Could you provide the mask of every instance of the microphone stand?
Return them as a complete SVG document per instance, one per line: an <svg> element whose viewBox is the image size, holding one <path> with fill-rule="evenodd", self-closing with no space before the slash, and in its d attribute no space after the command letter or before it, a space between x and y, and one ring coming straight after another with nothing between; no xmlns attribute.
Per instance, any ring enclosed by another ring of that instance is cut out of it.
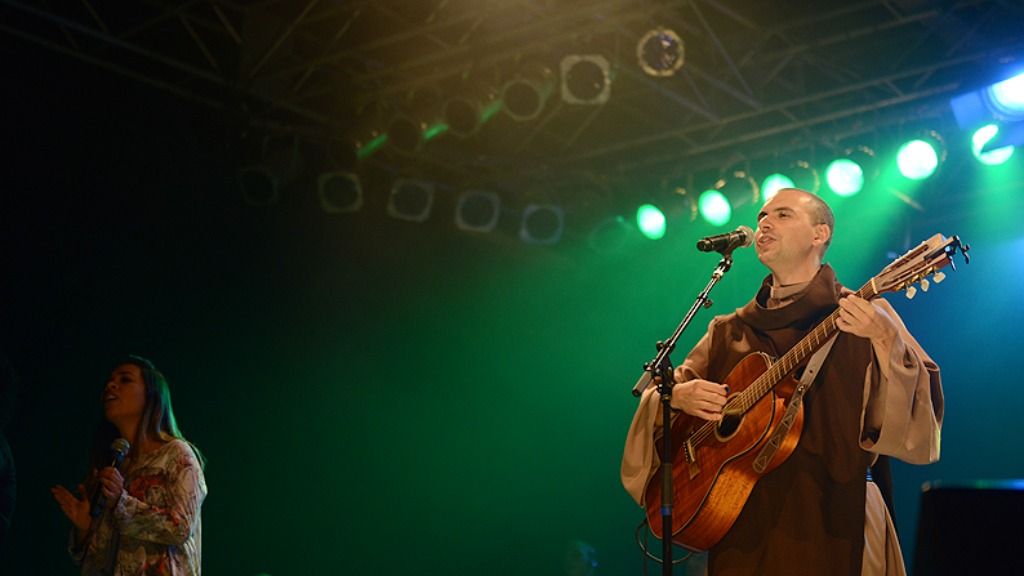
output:
<svg viewBox="0 0 1024 576"><path fill-rule="evenodd" d="M732 252L735 247L730 247L720 252L722 257L711 278L671 337L666 341L660 341L656 343L657 355L653 360L644 364L644 372L633 389L632 394L639 398L654 377L661 377L658 386L663 415L663 456L661 466L662 493L661 500L662 536L662 573L666 576L671 576L673 568L672 561L674 484L673 469L674 453L672 447L671 420L672 412L671 403L674 370L670 357L676 346L678 340L700 308L709 308L714 303L707 297L711 290L732 266Z"/></svg>

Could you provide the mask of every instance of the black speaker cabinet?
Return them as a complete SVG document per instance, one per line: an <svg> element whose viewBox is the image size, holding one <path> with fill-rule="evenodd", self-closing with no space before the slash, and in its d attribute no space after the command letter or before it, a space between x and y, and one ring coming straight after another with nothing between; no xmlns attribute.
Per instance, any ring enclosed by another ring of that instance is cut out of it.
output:
<svg viewBox="0 0 1024 576"><path fill-rule="evenodd" d="M1015 575L1024 575L1024 480L997 480L948 485L938 482L924 486L921 500L913 569L914 576Z"/></svg>

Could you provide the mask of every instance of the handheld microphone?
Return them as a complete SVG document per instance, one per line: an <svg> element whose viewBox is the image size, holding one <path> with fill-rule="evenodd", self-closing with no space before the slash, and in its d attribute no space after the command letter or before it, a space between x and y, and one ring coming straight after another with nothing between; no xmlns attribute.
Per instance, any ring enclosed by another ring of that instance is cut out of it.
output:
<svg viewBox="0 0 1024 576"><path fill-rule="evenodd" d="M754 232L747 226L739 226L735 231L711 236L703 238L697 242L697 246L698 250L705 252L715 251L720 252L729 252L736 248L750 246L754 237Z"/></svg>
<svg viewBox="0 0 1024 576"><path fill-rule="evenodd" d="M117 438L112 443L110 447L110 457L111 461L110 466L115 468L119 468L130 448L129 442L123 438ZM97 482L91 499L92 505L90 511L90 516L94 518L99 517L106 504L106 498L101 489L99 482Z"/></svg>

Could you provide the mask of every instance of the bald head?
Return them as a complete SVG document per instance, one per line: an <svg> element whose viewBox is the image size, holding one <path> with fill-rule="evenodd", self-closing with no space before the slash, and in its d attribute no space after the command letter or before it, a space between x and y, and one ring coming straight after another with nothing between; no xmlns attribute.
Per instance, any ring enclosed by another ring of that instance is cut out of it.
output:
<svg viewBox="0 0 1024 576"><path fill-rule="evenodd" d="M822 255L830 245L835 227L834 215L830 207L821 197L804 190L796 188L785 188L780 190L770 199L766 201L765 205L781 195L794 200L803 207L810 218L812 226L824 224L828 229L828 237L824 244Z"/></svg>

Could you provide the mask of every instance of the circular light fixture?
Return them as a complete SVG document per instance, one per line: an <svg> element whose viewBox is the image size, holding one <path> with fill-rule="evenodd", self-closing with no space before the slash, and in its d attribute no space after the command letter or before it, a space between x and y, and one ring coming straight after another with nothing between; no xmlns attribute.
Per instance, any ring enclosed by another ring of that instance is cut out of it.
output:
<svg viewBox="0 0 1024 576"><path fill-rule="evenodd" d="M899 148L897 152L897 163L900 173L907 179L918 181L924 180L934 175L938 168L945 159L945 147L944 143L937 133L929 132L905 142Z"/></svg>
<svg viewBox="0 0 1024 576"><path fill-rule="evenodd" d="M1001 165L1008 161L1014 151L1015 147L1011 145L984 152L981 151L987 143L997 136L1000 128L994 124L989 124L975 131L971 139L971 144L972 152L976 159L983 164L988 165Z"/></svg>
<svg viewBox="0 0 1024 576"><path fill-rule="evenodd" d="M591 55L571 55L563 58L560 65L561 79L561 97L567 104L602 104L608 101L610 97L611 74L609 61L603 56L598 54Z"/></svg>
<svg viewBox="0 0 1024 576"><path fill-rule="evenodd" d="M723 193L715 189L709 189L702 193L698 200L699 210L700 214L705 220L714 225L719 226L726 224L730 220L732 210L729 202Z"/></svg>
<svg viewBox="0 0 1024 576"><path fill-rule="evenodd" d="M987 88L987 94L990 104L994 111L1005 119L1012 120L1024 119L1024 74L1019 74L1008 79L997 83Z"/></svg>
<svg viewBox="0 0 1024 576"><path fill-rule="evenodd" d="M840 158L831 162L826 169L825 174L826 181L832 191L840 196L851 196L857 194L863 189L865 180L864 170L858 163L848 158Z"/></svg>
<svg viewBox="0 0 1024 576"><path fill-rule="evenodd" d="M637 44L637 56L639 65L648 75L656 77L668 77L673 75L683 66L685 58L685 46L683 40L672 30L661 28L656 28L646 33Z"/></svg>
<svg viewBox="0 0 1024 576"><path fill-rule="evenodd" d="M781 173L774 173L765 178L761 186L763 197L765 201L769 200L779 191L786 188L794 188L795 184L791 178Z"/></svg>
<svg viewBox="0 0 1024 576"><path fill-rule="evenodd" d="M666 232L666 218L663 212L657 207L652 204L643 204L637 209L636 218L637 224L640 231L647 239L656 240L662 238Z"/></svg>

